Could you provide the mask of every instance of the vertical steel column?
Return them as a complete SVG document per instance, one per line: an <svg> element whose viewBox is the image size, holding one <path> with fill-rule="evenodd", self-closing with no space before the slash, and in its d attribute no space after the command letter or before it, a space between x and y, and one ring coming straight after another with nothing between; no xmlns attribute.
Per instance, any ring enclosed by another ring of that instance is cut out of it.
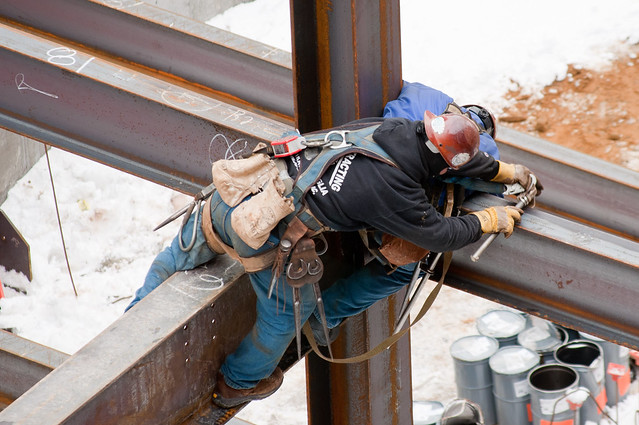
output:
<svg viewBox="0 0 639 425"><path fill-rule="evenodd" d="M401 88L400 18L398 0L379 0L375 1L353 0L344 2L291 0L291 15L293 39L293 71L297 128L304 132L340 125L359 118L381 115L386 102L396 98ZM333 365L320 360L313 354L307 356L309 420L313 424L403 424L412 422L409 339L405 338L390 349L368 361L349 365ZM392 298L381 302L363 314L348 321L342 328L343 335L336 346L336 356L349 357L360 354L375 346L391 333L397 313Z"/></svg>
<svg viewBox="0 0 639 425"><path fill-rule="evenodd" d="M356 0L335 2L326 0L307 1L301 0L291 0L291 15L293 42L293 74L295 89L295 105L297 126L302 132L335 126L361 117L380 116L386 102L396 98L401 88L401 58L399 0L380 0L374 1Z"/></svg>

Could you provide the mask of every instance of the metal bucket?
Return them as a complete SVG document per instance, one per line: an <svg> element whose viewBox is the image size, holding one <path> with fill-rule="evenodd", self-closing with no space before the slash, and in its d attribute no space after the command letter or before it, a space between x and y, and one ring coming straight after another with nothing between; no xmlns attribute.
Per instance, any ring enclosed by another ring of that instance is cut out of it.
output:
<svg viewBox="0 0 639 425"><path fill-rule="evenodd" d="M499 342L494 338L482 335L471 335L459 339L451 344L450 352L453 359L458 397L470 400L478 404L482 410L485 425L496 425L496 418L494 398L492 392L492 374L488 363L489 359L499 348Z"/></svg>
<svg viewBox="0 0 639 425"><path fill-rule="evenodd" d="M581 386L586 388L590 392L591 396L586 399L580 409L580 423L584 425L589 422L599 423L604 412L599 407L604 408L607 402L604 378L604 368L603 349L599 344L592 341L582 340L574 340L562 345L555 350L555 358L558 363L573 367L578 373Z"/></svg>
<svg viewBox="0 0 639 425"><path fill-rule="evenodd" d="M439 425L444 409L443 403L436 401L413 401L413 425Z"/></svg>
<svg viewBox="0 0 639 425"><path fill-rule="evenodd" d="M548 322L547 326L535 326L529 327L518 334L517 340L518 344L536 352L541 356L541 364L554 362L554 351L561 345L567 342L567 334L563 331L555 327L552 323Z"/></svg>
<svg viewBox="0 0 639 425"><path fill-rule="evenodd" d="M586 333L580 332L580 335L583 339L596 342L601 346L603 350L605 377L605 384L607 399L607 405L612 407L628 397L631 378L629 358L630 350L627 348ZM622 376L614 376L617 371L624 373ZM618 371L621 367L622 371Z"/></svg>
<svg viewBox="0 0 639 425"><path fill-rule="evenodd" d="M571 410L565 395L577 389L579 384L579 375L577 371L569 366L558 364L544 364L536 367L529 372L528 377L528 382L530 393L532 420L533 425L539 425L552 423L566 425L578 425L579 412Z"/></svg>
<svg viewBox="0 0 639 425"><path fill-rule="evenodd" d="M488 360L492 372L493 386L497 420L498 424L519 425L528 425L532 422L529 414L530 392L528 382L528 372L540 364L540 357L538 353L525 347L515 345L501 348Z"/></svg>
<svg viewBox="0 0 639 425"><path fill-rule="evenodd" d="M491 310L478 318L476 324L478 330L481 335L492 337L498 340L500 347L508 346L517 344L517 335L526 328L527 319L520 314L507 310L500 309L498 310Z"/></svg>

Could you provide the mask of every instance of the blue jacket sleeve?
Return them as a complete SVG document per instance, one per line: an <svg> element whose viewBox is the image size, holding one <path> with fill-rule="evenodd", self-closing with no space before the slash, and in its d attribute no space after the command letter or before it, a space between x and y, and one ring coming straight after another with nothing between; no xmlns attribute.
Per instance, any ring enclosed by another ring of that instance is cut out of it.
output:
<svg viewBox="0 0 639 425"><path fill-rule="evenodd" d="M418 121L423 119L424 111L428 110L438 115L444 112L449 104L455 101L453 98L442 92L433 88L420 83L404 81L401 91L397 99L389 102L385 106L383 114L384 118L390 118L397 117L406 118L413 121ZM486 132L480 134L480 150L487 153L496 159L499 159L499 152L494 139ZM474 113L470 112L471 118L481 126L481 120Z"/></svg>

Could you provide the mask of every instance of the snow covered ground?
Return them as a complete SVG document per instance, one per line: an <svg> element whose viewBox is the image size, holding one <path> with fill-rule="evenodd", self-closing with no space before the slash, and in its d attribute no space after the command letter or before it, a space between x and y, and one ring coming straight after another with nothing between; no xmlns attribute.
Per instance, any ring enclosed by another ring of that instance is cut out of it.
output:
<svg viewBox="0 0 639 425"><path fill-rule="evenodd" d="M46 161L44 157L16 184L0 207L10 218L31 246L33 282L16 272L0 269L0 280L5 286L6 298L0 300L0 328L13 328L21 336L70 354L74 353L121 315L135 289L140 285L153 258L177 231L177 221L154 233L152 228L189 200L184 195L56 149L50 149L50 158L67 251L79 297L74 295L62 248ZM639 3L635 0L581 0L518 2L504 0L440 2L420 0L401 0L402 42L404 80L423 82L446 92L462 103L480 103L498 113L505 105L503 96L510 87L519 86L532 93L555 79L563 78L570 63L592 68L604 66L630 44L639 42ZM462 336L476 333L475 318L499 305L445 287L429 313L412 331L412 355L414 399L446 402L455 397L455 386L449 345ZM290 51L288 0L257 0L236 7L210 20L211 24L266 43ZM283 387L269 399L251 404L239 417L256 424L306 424L304 364L300 362L286 377ZM632 396L622 406L622 425L633 424L638 397Z"/></svg>

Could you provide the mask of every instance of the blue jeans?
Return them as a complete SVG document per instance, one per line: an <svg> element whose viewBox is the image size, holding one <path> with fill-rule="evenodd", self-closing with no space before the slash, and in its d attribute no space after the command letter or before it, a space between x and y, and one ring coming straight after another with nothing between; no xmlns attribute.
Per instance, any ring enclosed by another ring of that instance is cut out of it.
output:
<svg viewBox="0 0 639 425"><path fill-rule="evenodd" d="M271 278L271 268L258 272L249 274L251 284L257 296L256 311L256 321L251 331L242 341L237 349L226 358L221 370L228 385L236 389L252 388L261 380L272 373L295 336L292 289L282 275L271 298L267 296ZM362 312L376 302L398 291L411 280L413 265L401 267L389 275L378 262L374 261L345 278L340 279L322 293L329 327L336 327L346 318ZM196 241L192 249L185 253L179 247L178 235L156 258L149 269L143 286L136 291L135 298L125 310L128 310L175 272L192 269L215 258L216 254L208 248L201 227L200 218L197 223ZM241 257L252 256L275 246L280 242L275 230L266 243L256 251L249 247L232 231L230 218L233 209L224 203L216 192L212 195L211 202L212 221L216 231L223 241L234 248ZM312 287L308 285L301 288L302 312L302 322L306 321L316 308L316 302ZM195 215L192 216L183 229L183 234L190 236L193 228Z"/></svg>

